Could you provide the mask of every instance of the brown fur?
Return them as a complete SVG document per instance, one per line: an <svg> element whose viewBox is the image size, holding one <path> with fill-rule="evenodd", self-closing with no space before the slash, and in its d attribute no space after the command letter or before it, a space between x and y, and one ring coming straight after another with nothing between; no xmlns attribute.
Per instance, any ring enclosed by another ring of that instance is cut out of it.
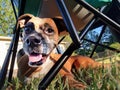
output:
<svg viewBox="0 0 120 90"><path fill-rule="evenodd" d="M81 67L82 68L94 68L104 66L102 64L101 64L88 57L79 55L75 55L77 56L71 56L64 65L62 69L60 70L60 74L64 77L68 79L68 82L70 86L78 88L83 88L87 87L80 82L74 79L74 77L71 71L73 64L77 70ZM41 72L42 67L30 67L28 64L28 62L29 60L27 55L20 55L19 53L18 58L18 76L20 80L24 81L25 77L32 77L38 74L40 73L38 72ZM46 22L53 26L53 27L55 31L55 35L52 37L51 38L55 40L57 45L57 43L58 37L61 33L65 31L65 32L67 31L64 23L62 19L60 18L54 19L48 18L46 18L41 21ZM35 25L36 30L35 28L36 31L39 24L37 20L38 18L39 17L35 17L29 14L24 14L26 15L21 16L18 21L19 21L18 24L19 22L21 29L26 24L28 20L34 23ZM54 63L59 59L61 55L59 54L57 54L51 53L50 56L51 61ZM109 68L109 65L104 65L105 66L108 66ZM56 26L56 25L60 25L61 26ZM40 32L37 31L39 34ZM25 19L26 21L23 20ZM62 32L61 30L62 27ZM60 28L57 28L58 27ZM49 66L48 67L49 69Z"/></svg>

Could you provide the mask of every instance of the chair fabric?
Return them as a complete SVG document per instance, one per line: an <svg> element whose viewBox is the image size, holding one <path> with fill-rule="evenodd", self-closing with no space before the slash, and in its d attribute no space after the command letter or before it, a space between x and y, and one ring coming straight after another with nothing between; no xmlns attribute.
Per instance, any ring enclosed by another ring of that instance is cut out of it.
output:
<svg viewBox="0 0 120 90"><path fill-rule="evenodd" d="M100 8L105 5L112 2L112 0L84 0L91 5L96 8Z"/></svg>

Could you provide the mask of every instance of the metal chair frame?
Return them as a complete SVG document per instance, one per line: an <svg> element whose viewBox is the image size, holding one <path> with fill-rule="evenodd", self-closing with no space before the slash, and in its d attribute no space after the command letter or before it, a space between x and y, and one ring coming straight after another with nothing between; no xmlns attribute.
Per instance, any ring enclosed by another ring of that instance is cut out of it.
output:
<svg viewBox="0 0 120 90"><path fill-rule="evenodd" d="M45 90L47 87L51 82L56 75L67 60L73 52L75 50L80 47L81 44L83 40L85 40L94 44L95 44L95 47L92 52L91 56L91 58L98 44L99 45L109 49L119 52L119 50L106 46L99 44L99 41L104 31L104 28L103 31L99 37L98 41L96 42L91 41L86 39L84 39L85 35L87 34L91 27L95 22L98 17L107 25L111 26L112 27L117 31L120 32L117 30L120 30L120 25L106 16L84 1L82 0L75 0L76 2L84 7L90 11L95 15L91 21L86 26L81 32L78 36L78 33L76 31L70 16L64 2L64 0L56 0L57 4L62 15L66 25L69 33L71 37L73 42L70 45L60 58L50 70L39 84L38 89L39 90ZM3 64L3 66L0 73L0 88L1 90L3 86L5 81L8 68L9 62L10 64L10 58L12 54L11 65L11 66L9 74L8 81L11 82L13 70L16 54L18 43L19 38L20 28L18 28L15 26L13 39L12 40L10 46ZM23 9L22 10L21 8L18 16L23 15L21 14L25 14L24 13ZM24 7L25 3L23 3L23 7ZM17 20L17 17L15 13L16 18ZM11 0L12 3L13 0Z"/></svg>

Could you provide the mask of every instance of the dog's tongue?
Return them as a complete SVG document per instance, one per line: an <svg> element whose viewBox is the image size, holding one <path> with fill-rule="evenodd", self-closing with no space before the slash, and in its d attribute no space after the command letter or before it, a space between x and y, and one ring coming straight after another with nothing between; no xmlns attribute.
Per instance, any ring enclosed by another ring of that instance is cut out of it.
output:
<svg viewBox="0 0 120 90"><path fill-rule="evenodd" d="M42 55L40 54L41 55L34 56L30 55L29 58L29 62L36 62L41 60L42 59Z"/></svg>

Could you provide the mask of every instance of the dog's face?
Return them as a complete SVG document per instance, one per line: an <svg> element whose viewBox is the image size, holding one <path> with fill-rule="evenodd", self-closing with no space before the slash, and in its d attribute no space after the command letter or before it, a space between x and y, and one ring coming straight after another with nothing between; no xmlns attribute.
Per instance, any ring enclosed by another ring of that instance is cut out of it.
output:
<svg viewBox="0 0 120 90"><path fill-rule="evenodd" d="M45 61L46 63L47 58L51 52L54 48L58 41L58 33L59 33L56 25L54 21L52 20L54 19L48 18L40 18L32 16L32 15L27 14L22 16L21 16L18 21L18 22L20 26L23 30L22 36L23 42L23 48L26 54L28 55L29 59L29 64L28 62L29 66L30 66L34 67L42 65Z"/></svg>

